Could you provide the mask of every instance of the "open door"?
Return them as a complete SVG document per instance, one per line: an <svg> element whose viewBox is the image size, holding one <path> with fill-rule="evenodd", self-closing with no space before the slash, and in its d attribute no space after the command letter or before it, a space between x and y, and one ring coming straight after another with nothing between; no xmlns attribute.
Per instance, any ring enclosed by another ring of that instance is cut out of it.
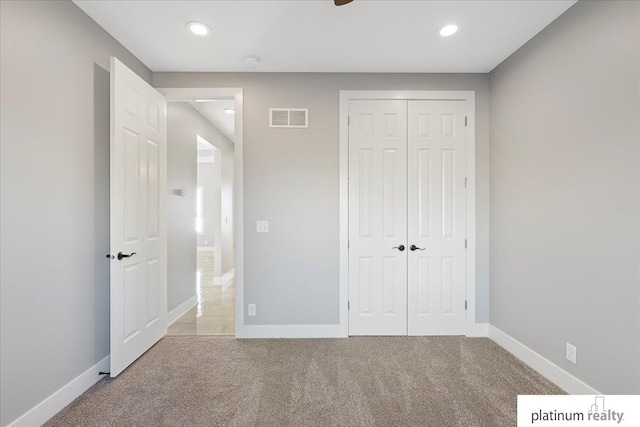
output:
<svg viewBox="0 0 640 427"><path fill-rule="evenodd" d="M162 95L113 56L111 62L111 82L110 229L111 257L110 326L110 376L115 377L125 369L167 333L167 292L166 179L167 163L166 102Z"/></svg>

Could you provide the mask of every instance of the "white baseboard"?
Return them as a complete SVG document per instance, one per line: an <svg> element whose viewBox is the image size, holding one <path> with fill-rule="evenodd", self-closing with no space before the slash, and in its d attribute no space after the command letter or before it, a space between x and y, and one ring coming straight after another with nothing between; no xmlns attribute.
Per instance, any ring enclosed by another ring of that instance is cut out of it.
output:
<svg viewBox="0 0 640 427"><path fill-rule="evenodd" d="M470 326L467 326L466 337L489 337L489 323L476 323Z"/></svg>
<svg viewBox="0 0 640 427"><path fill-rule="evenodd" d="M233 283L235 276L235 269L230 269L221 279L221 284L223 288L222 291L224 291L230 287Z"/></svg>
<svg viewBox="0 0 640 427"><path fill-rule="evenodd" d="M104 377L97 374L102 371L108 371L110 366L110 358L108 356L84 372L54 393L27 412L17 419L8 425L8 427L27 427L40 426L50 419L97 382Z"/></svg>
<svg viewBox="0 0 640 427"><path fill-rule="evenodd" d="M236 329L236 338L332 338L340 338L349 337L341 325L244 325ZM465 335L468 337L485 337L489 336L489 324L477 324Z"/></svg>
<svg viewBox="0 0 640 427"><path fill-rule="evenodd" d="M197 304L197 295L194 295L186 301L177 307L167 314L167 318L168 326L174 323L174 322Z"/></svg>
<svg viewBox="0 0 640 427"><path fill-rule="evenodd" d="M570 394L581 395L601 395L598 391L561 368L523 344L513 338L492 325L489 325L489 337L498 344L514 355L523 362L549 380Z"/></svg>
<svg viewBox="0 0 640 427"><path fill-rule="evenodd" d="M244 325L236 329L236 338L339 338L348 337L344 333L340 325Z"/></svg>

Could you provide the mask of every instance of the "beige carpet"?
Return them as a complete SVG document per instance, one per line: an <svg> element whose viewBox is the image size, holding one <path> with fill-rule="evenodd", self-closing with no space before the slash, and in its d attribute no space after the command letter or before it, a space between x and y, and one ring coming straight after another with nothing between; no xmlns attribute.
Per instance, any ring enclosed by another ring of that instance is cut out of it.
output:
<svg viewBox="0 0 640 427"><path fill-rule="evenodd" d="M387 337L299 340L240 340L218 337L166 337L116 379L103 379L48 422L47 426L383 426L516 426L516 395L521 394L560 394L561 390L527 367L489 339L452 337Z"/></svg>

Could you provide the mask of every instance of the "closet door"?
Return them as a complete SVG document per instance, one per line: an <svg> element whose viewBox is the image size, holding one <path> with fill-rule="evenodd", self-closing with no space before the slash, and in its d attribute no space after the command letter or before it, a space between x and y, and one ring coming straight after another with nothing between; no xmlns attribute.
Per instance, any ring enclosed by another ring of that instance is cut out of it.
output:
<svg viewBox="0 0 640 427"><path fill-rule="evenodd" d="M349 335L407 335L407 329L407 100L365 100L349 102L349 304Z"/></svg>
<svg viewBox="0 0 640 427"><path fill-rule="evenodd" d="M465 101L408 101L408 277L408 335L465 335L465 276L466 272L465 225L465 143L466 139L465 114Z"/></svg>

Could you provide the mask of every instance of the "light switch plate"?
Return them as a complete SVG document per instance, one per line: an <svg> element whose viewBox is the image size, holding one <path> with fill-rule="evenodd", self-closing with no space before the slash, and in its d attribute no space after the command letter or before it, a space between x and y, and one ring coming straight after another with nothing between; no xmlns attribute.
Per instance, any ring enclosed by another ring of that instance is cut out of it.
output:
<svg viewBox="0 0 640 427"><path fill-rule="evenodd" d="M570 362L574 364L578 363L577 362L577 351L576 347L571 344L567 342L566 345L566 359Z"/></svg>
<svg viewBox="0 0 640 427"><path fill-rule="evenodd" d="M256 222L257 232L260 233L268 233L269 231L269 221L261 220Z"/></svg>

